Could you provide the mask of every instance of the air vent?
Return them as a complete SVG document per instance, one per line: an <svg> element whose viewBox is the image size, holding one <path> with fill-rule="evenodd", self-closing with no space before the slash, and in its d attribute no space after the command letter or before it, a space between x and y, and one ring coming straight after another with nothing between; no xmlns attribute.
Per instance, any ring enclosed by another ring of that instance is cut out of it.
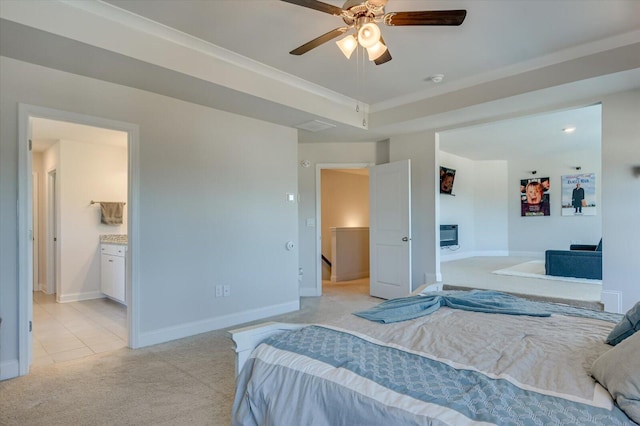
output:
<svg viewBox="0 0 640 426"><path fill-rule="evenodd" d="M294 126L299 129L306 130L311 132L315 132L322 131L327 129L336 127L335 125L318 120L314 120Z"/></svg>

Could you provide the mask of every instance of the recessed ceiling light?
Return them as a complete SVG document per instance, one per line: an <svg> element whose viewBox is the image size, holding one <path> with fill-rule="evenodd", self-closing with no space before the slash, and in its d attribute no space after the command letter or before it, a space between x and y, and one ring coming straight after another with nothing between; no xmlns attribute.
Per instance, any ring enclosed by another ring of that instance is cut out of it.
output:
<svg viewBox="0 0 640 426"><path fill-rule="evenodd" d="M444 75L442 74L435 74L431 76L430 76L425 79L425 81L430 81L434 83L439 83L443 81L444 77Z"/></svg>
<svg viewBox="0 0 640 426"><path fill-rule="evenodd" d="M576 128L577 127L566 127L568 128L564 128L563 131L565 133L571 133L575 132Z"/></svg>

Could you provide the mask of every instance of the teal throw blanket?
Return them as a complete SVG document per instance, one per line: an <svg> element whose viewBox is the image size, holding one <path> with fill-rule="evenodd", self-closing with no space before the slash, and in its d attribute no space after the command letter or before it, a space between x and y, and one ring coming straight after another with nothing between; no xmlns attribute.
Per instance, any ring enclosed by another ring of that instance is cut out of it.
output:
<svg viewBox="0 0 640 426"><path fill-rule="evenodd" d="M453 291L431 292L409 297L388 300L370 309L353 314L369 320L382 323L390 323L404 321L432 314L441 307L445 306L451 308L477 312L546 317L555 314L593 318L611 322L618 322L621 315L595 311L566 305L530 301L501 292L491 291L474 290L470 291Z"/></svg>

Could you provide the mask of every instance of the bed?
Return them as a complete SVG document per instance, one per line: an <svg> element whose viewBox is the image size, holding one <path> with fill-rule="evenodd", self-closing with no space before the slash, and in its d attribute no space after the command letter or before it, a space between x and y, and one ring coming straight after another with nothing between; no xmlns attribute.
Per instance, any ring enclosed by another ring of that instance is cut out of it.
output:
<svg viewBox="0 0 640 426"><path fill-rule="evenodd" d="M640 347L640 333L634 334L626 328L626 340L613 347L605 342L628 316L595 311L558 304L528 301L501 293L484 291L450 292L429 293L385 302L370 310L337 318L329 323L308 325L271 323L232 331L231 335L236 344L238 377L232 416L233 425L633 425L640 417L640 368L637 360Z"/></svg>

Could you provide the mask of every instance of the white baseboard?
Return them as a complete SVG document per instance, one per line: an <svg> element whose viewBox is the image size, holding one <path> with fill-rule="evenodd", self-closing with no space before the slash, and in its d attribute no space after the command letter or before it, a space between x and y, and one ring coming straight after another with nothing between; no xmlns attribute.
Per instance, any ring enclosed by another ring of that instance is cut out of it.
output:
<svg viewBox="0 0 640 426"><path fill-rule="evenodd" d="M543 252L538 252L518 251L509 251L508 256L530 257L531 257L539 259L544 259L545 257L545 253Z"/></svg>
<svg viewBox="0 0 640 426"><path fill-rule="evenodd" d="M433 274L429 273L425 273L425 283L423 284L432 284L438 282L442 282L442 275L441 273Z"/></svg>
<svg viewBox="0 0 640 426"><path fill-rule="evenodd" d="M80 301L103 298L106 296L102 292L98 291L93 291L91 292L76 293L68 294L64 294L60 295L58 302L61 303L75 302Z"/></svg>
<svg viewBox="0 0 640 426"><path fill-rule="evenodd" d="M320 296L317 290L314 286L313 288L309 287L300 287L299 289L299 293L300 297L316 297Z"/></svg>
<svg viewBox="0 0 640 426"><path fill-rule="evenodd" d="M139 336L139 347L149 346L215 330L221 329L253 321L263 319L272 316L296 311L300 309L300 304L299 299L294 301L252 310L245 311L208 319L183 324L149 332L142 332Z"/></svg>
<svg viewBox="0 0 640 426"><path fill-rule="evenodd" d="M447 253L446 249L441 250L441 255L440 259L441 263L444 262L469 258L476 257L502 257L512 255L507 251L502 250L490 251L478 251L455 253Z"/></svg>
<svg viewBox="0 0 640 426"><path fill-rule="evenodd" d="M369 277L369 270L365 270L363 271L355 272L339 274L340 275L332 275L331 277L331 281L334 282L346 281L358 279L365 278Z"/></svg>
<svg viewBox="0 0 640 426"><path fill-rule="evenodd" d="M449 250L445 248L441 248L440 261L441 263L456 260L463 259L471 257L475 257L473 252L463 252L457 253Z"/></svg>
<svg viewBox="0 0 640 426"><path fill-rule="evenodd" d="M0 381L9 379L14 378L19 376L19 363L17 359L15 360L5 361L0 364Z"/></svg>
<svg viewBox="0 0 640 426"><path fill-rule="evenodd" d="M618 291L606 290L602 290L601 295L601 301L604 305L604 311L609 312L618 313L622 313L622 293Z"/></svg>

